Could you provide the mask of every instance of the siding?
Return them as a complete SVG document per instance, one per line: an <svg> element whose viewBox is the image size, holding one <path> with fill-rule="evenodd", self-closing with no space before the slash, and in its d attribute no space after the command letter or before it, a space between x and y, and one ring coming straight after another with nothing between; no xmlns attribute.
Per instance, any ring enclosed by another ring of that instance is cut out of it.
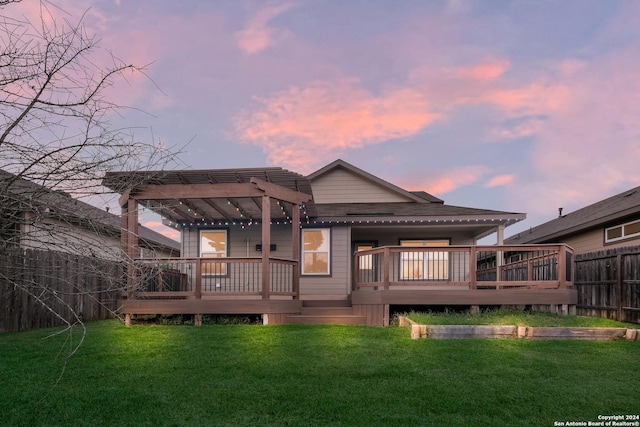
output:
<svg viewBox="0 0 640 427"><path fill-rule="evenodd" d="M381 229L354 228L352 232L354 242L365 241L376 241L378 246L398 246L400 240L417 239L450 239L450 245L471 245L475 244L471 236L463 232L455 232L450 229L440 229L426 226L422 228L411 228Z"/></svg>
<svg viewBox="0 0 640 427"><path fill-rule="evenodd" d="M300 293L302 298L312 296L323 296L335 298L346 297L350 292L351 281L350 276L351 248L349 227L333 227L331 231L331 276L301 276L300 283ZM229 249L228 254L233 257L260 257L262 253L255 250L255 245L261 242L261 226L243 228L237 227L228 228ZM272 253L272 257L288 259L292 258L291 230L290 225L272 225L271 244L276 244L276 251ZM199 229L195 228L184 229L182 234L183 258L199 257Z"/></svg>
<svg viewBox="0 0 640 427"><path fill-rule="evenodd" d="M262 239L262 232L260 226L251 226L244 229L240 227L235 227L227 228L228 248L228 256L233 257L261 257L261 252L255 250L256 244L260 244ZM292 258L291 232L290 225L271 225L271 245L276 244L276 252L272 251L272 257L288 259ZM194 227L182 230L182 253L184 258L195 258L199 257L199 231L208 229L198 229ZM211 228L218 230L225 228Z"/></svg>
<svg viewBox="0 0 640 427"><path fill-rule="evenodd" d="M300 291L302 300L307 296L345 297L350 293L351 283L350 268L351 258L350 227L340 227L334 226L331 230L331 276L301 276L300 283Z"/></svg>
<svg viewBox="0 0 640 427"><path fill-rule="evenodd" d="M562 241L572 247L575 253L585 253L618 248L637 245L640 244L640 238L630 239L617 242L613 244L604 245L604 228L593 230L578 235L572 236L562 239Z"/></svg>
<svg viewBox="0 0 640 427"><path fill-rule="evenodd" d="M74 226L65 222L50 218L35 225L31 224L29 219L21 227L21 235L20 246L27 249L50 250L62 252L70 254L92 256L112 260L120 260L121 255L120 236L109 236L97 231L92 232L83 228ZM27 218L33 218L27 212Z"/></svg>
<svg viewBox="0 0 640 427"><path fill-rule="evenodd" d="M311 183L314 197L315 204L330 203L362 203L385 202L405 202L411 200L395 192L373 182L366 180L343 169L336 169L316 179Z"/></svg>

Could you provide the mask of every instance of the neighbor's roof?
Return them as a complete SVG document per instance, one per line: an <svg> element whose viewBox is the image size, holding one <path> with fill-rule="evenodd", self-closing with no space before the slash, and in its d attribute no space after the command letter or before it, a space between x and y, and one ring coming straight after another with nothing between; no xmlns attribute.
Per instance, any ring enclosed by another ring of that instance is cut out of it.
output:
<svg viewBox="0 0 640 427"><path fill-rule="evenodd" d="M522 232L505 240L506 243L541 243L550 242L572 234L578 233L596 227L600 227L606 224L640 213L640 187L636 187L578 210L532 228L528 231Z"/></svg>
<svg viewBox="0 0 640 427"><path fill-rule="evenodd" d="M121 231L121 222L118 216L77 199L64 192L54 190L21 178L16 179L15 175L0 169L0 189L4 187L3 183L13 181L9 187L11 194L19 201L28 201L28 207L43 209L43 213L49 216L62 219L89 229L102 228L117 237ZM161 246L176 251L180 251L180 243L146 227L140 225L139 232L141 241L151 246Z"/></svg>

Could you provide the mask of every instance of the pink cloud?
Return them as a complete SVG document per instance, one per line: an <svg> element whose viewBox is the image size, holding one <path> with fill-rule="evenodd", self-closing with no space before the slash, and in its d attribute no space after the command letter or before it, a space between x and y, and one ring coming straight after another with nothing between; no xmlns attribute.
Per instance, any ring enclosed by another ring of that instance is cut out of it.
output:
<svg viewBox="0 0 640 427"><path fill-rule="evenodd" d="M292 87L272 97L257 100L257 106L252 110L236 117L236 128L240 137L261 147L271 163L291 167L300 172L309 171L321 163L335 158L335 153L389 140L412 136L440 117L438 113L432 112L423 92L410 88L398 88L390 89L377 96L360 87L356 79L347 79L337 82L316 82L304 87Z"/></svg>
<svg viewBox="0 0 640 427"><path fill-rule="evenodd" d="M459 68L456 73L462 78L466 79L489 80L495 79L503 75L510 66L509 62L504 59L497 59L463 68Z"/></svg>
<svg viewBox="0 0 640 427"><path fill-rule="evenodd" d="M431 103L438 106L439 111L453 114L455 110L466 105L487 106L501 114L506 114L506 118L522 117L532 115L545 115L566 109L572 99L571 84L560 79L534 78L525 82L518 81L514 75L507 78L504 74L511 66L508 60L499 58L452 70L447 67L438 68L420 67L410 72L407 86L420 89ZM563 67L565 73L579 69L579 64L566 62ZM531 127L528 132L534 132Z"/></svg>
<svg viewBox="0 0 640 427"><path fill-rule="evenodd" d="M167 227L159 221L147 221L142 224L146 227L151 229L165 236L175 240L179 240L180 236L180 231Z"/></svg>
<svg viewBox="0 0 640 427"><path fill-rule="evenodd" d="M566 85L546 85L539 83L535 83L524 87L505 89L500 88L489 90L479 96L478 98L471 101L473 103L484 103L491 104L502 109L507 112L517 115L532 114L545 114L550 112L559 110L565 107L570 97L570 88Z"/></svg>
<svg viewBox="0 0 640 427"><path fill-rule="evenodd" d="M502 175L496 176L489 180L489 182L485 185L490 188L494 187L505 186L509 184L514 180L515 176L511 174L506 174Z"/></svg>
<svg viewBox="0 0 640 427"><path fill-rule="evenodd" d="M513 201L526 207L532 213L551 215L557 207L564 207L566 213L630 188L640 185L640 169L637 164L640 157L640 124L637 119L640 113L640 54L637 46L620 50L586 64L579 61L564 60L558 67L558 81L570 88L571 95L560 109L553 111L537 134L531 153L531 177L512 193Z"/></svg>
<svg viewBox="0 0 640 427"><path fill-rule="evenodd" d="M264 50L275 43L279 39L283 37L288 33L284 30L276 29L268 27L269 22L292 7L294 3L283 3L281 4L269 5L259 10L249 18L245 27L240 31L235 34L236 43L239 48L248 54L253 54Z"/></svg>
<svg viewBox="0 0 640 427"><path fill-rule="evenodd" d="M439 174L425 177L421 175L420 177L406 177L396 180L401 188L411 191L426 191L434 195L440 195L451 192L458 188L473 184L490 171L490 169L481 165L474 165L455 168L440 172Z"/></svg>

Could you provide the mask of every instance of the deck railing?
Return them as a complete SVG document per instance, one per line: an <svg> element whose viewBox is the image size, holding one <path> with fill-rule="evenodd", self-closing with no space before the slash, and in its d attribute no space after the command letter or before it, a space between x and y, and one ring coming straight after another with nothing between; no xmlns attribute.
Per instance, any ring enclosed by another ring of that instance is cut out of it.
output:
<svg viewBox="0 0 640 427"><path fill-rule="evenodd" d="M297 297L299 292L298 261L273 258L269 258L269 292L263 292L263 258L191 258L143 259L137 260L133 266L136 272L136 281L134 289L129 289L129 296L137 298L181 298L194 297L198 299L212 295L250 295L266 297L273 295Z"/></svg>
<svg viewBox="0 0 640 427"><path fill-rule="evenodd" d="M399 287L418 286L426 289L438 286L458 287L472 289L527 288L566 288L572 286L572 249L565 244L557 245L480 246L451 246L417 247L389 246L360 251L354 253L354 289L388 289Z"/></svg>

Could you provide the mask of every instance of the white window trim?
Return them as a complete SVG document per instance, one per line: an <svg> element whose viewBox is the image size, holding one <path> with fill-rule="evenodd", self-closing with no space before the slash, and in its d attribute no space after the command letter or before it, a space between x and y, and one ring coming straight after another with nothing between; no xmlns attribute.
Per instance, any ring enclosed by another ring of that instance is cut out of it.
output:
<svg viewBox="0 0 640 427"><path fill-rule="evenodd" d="M331 273L331 228L309 228L307 229L302 229L301 232L301 267L301 275L310 276L329 276ZM304 250L304 235L306 231L323 231L327 231L328 240L327 245L327 250ZM327 253L327 271L322 273L317 273L305 272L305 266L304 259L307 253Z"/></svg>
<svg viewBox="0 0 640 427"><path fill-rule="evenodd" d="M449 253L447 252L419 252L418 259L408 258L405 259L406 254L411 252L410 248L428 247L428 244L421 246L407 246L407 252L401 252L400 257L400 280L407 281L448 281L450 276ZM404 278L404 260L409 261L417 261L422 262L422 277L416 278ZM429 262L437 262L442 261L446 262L446 268L439 277L432 274L430 276L428 269ZM401 247L403 242L446 242L447 247L450 243L447 239L402 239L400 242Z"/></svg>
<svg viewBox="0 0 640 427"><path fill-rule="evenodd" d="M211 257L214 258L226 258L228 254L229 237L228 230L224 229L203 229L199 231L199 237L198 241L199 247L199 258L208 258L203 254L223 254L219 257ZM202 246L202 242L203 234L208 232L224 232L225 238L225 251L203 251ZM211 277L215 276L218 277L227 276L227 271L226 264L221 264L221 274L211 273L207 273L203 272L202 275ZM204 271L204 265L203 268Z"/></svg>
<svg viewBox="0 0 640 427"><path fill-rule="evenodd" d="M634 225L640 222L640 220L635 220L629 222L606 228L605 231L605 243L611 243L628 239L636 237L640 237L640 232L625 234L625 230L628 225ZM610 239L607 237L610 230L616 229L617 228L621 228L621 235L622 236Z"/></svg>

